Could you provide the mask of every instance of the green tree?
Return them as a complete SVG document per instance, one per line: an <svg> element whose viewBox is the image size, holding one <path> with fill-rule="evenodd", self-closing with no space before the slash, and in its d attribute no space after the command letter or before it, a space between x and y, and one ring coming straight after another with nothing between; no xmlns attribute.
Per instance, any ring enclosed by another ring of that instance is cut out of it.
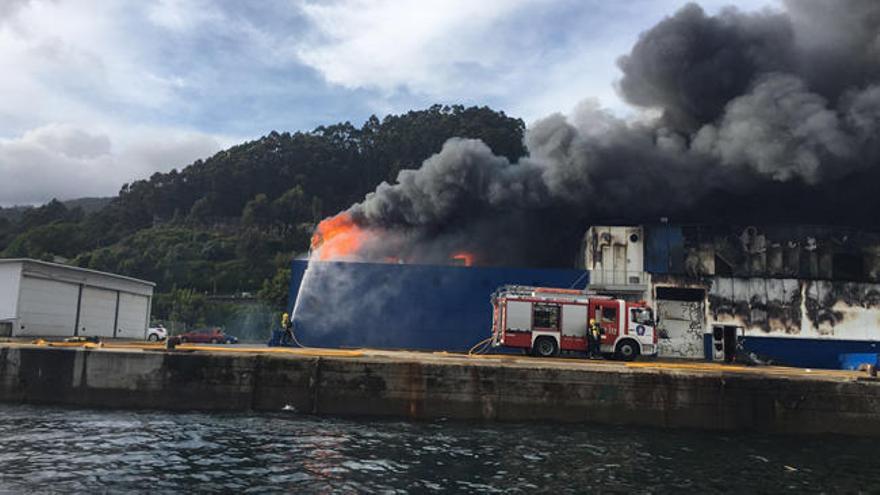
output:
<svg viewBox="0 0 880 495"><path fill-rule="evenodd" d="M272 309L279 310L283 310L288 305L288 300L291 272L290 268L279 268L271 278L264 281L262 286L258 294L259 299Z"/></svg>
<svg viewBox="0 0 880 495"><path fill-rule="evenodd" d="M124 184L108 204L86 214L55 199L37 208L0 210L0 255L52 259L57 256L72 258L75 265L124 274L156 282L156 310L169 317L173 306L181 315L200 305L200 294L260 291L274 306L286 303L287 263L293 253L307 252L314 224L362 199L382 181L394 180L400 170L417 167L452 137L482 138L494 152L514 160L524 154L522 121L485 107L437 106L381 118L372 116L359 126L346 121L301 132L272 132L258 139L236 145L179 169ZM181 294L179 287L186 287L192 294ZM189 317L192 324L200 317Z"/></svg>
<svg viewBox="0 0 880 495"><path fill-rule="evenodd" d="M194 222L200 224L205 224L212 213L212 203L209 196L204 196L194 203L190 210L189 219Z"/></svg>
<svg viewBox="0 0 880 495"><path fill-rule="evenodd" d="M188 327L192 327L200 324L204 324L205 311L207 307L207 300L205 296L191 289L174 289L171 293L171 306L170 319L176 321L182 322Z"/></svg>
<svg viewBox="0 0 880 495"><path fill-rule="evenodd" d="M241 218L242 224L249 226L268 225L272 220L272 209L266 194L261 193L256 195L253 199L246 204L243 210Z"/></svg>
<svg viewBox="0 0 880 495"><path fill-rule="evenodd" d="M47 225L41 225L28 230L15 237L2 254L8 257L26 257L51 260L54 256L73 257L82 251L85 241L82 236L78 224L74 223L55 222Z"/></svg>
<svg viewBox="0 0 880 495"><path fill-rule="evenodd" d="M312 209L312 201L307 197L301 186L297 185L287 191L272 203L271 208L272 212L271 215L276 222L282 224L295 224L314 221L314 215Z"/></svg>

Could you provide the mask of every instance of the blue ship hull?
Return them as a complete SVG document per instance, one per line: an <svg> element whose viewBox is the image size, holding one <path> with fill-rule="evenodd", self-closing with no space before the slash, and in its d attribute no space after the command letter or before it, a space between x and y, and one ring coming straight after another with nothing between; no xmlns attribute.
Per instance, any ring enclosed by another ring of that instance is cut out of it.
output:
<svg viewBox="0 0 880 495"><path fill-rule="evenodd" d="M877 356L880 351L880 342L867 340L841 340L824 338L774 337L768 336L747 336L738 338L744 353L754 353L760 360L769 364L805 368L828 369L855 369L860 364L876 364ZM704 347L706 359L711 359L711 334L704 335Z"/></svg>
<svg viewBox="0 0 880 495"><path fill-rule="evenodd" d="M511 284L583 289L589 281L584 270L442 266L336 262L310 262L296 259L292 264L289 304L297 337L303 345L326 347L362 347L448 351L464 351L491 334L492 314L490 296L500 285Z"/></svg>
<svg viewBox="0 0 880 495"><path fill-rule="evenodd" d="M880 348L877 341L858 340L840 340L809 338L764 337L753 337L749 336L742 339L743 349L747 352L753 352L762 358L766 357L770 359L776 364L806 368L841 369L845 354L864 354L877 353Z"/></svg>

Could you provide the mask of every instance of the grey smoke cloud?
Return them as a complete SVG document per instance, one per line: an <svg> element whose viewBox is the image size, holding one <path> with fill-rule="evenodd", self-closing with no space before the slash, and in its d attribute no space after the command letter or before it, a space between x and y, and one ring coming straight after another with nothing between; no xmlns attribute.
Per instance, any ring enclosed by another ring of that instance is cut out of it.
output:
<svg viewBox="0 0 880 495"><path fill-rule="evenodd" d="M810 183L816 183L830 175L838 176L860 164L860 157L855 155L858 149L855 133L848 133L838 112L828 107L828 102L818 94L810 92L802 80L791 75L775 74L762 79L752 91L731 101L717 125L708 124L702 128L693 140L693 149L714 155L723 166L745 166L753 168L762 175L782 182L798 178Z"/></svg>
<svg viewBox="0 0 880 495"><path fill-rule="evenodd" d="M401 172L395 184L383 184L349 211L358 223L369 228L381 228L383 233L364 253L369 260L406 254L414 261L445 262L454 248L477 251L479 261L489 264L567 264L573 239L588 222L639 222L669 215L711 221L717 213L746 222L761 222L778 216L816 222L826 219L876 222L869 210L880 205L872 188L864 187L880 178L880 56L880 2L857 0L837 2L803 0L786 2L787 10L744 13L732 8L710 17L696 4L688 5L641 35L629 54L620 58L620 95L633 105L657 111L662 116L650 121L626 122L587 102L567 118L556 114L531 125L525 138L530 155L514 164L492 154L486 145L474 140L451 140L418 170ZM761 204L762 218L749 217Z"/></svg>
<svg viewBox="0 0 880 495"><path fill-rule="evenodd" d="M663 109L671 123L685 130L692 130L693 126L714 120L722 114L728 101L744 92L757 73L769 71L788 71L794 64L793 46L794 34L790 20L786 14L746 14L731 8L724 10L717 16L707 16L697 4L689 4L648 31L642 34L630 53L619 58L618 65L624 75L618 86L624 99L633 105Z"/></svg>

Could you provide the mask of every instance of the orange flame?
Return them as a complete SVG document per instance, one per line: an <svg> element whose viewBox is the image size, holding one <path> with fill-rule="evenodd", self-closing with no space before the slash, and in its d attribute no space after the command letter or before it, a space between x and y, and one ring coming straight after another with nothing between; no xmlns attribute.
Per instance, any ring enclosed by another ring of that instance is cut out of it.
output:
<svg viewBox="0 0 880 495"><path fill-rule="evenodd" d="M469 267L473 266L475 255L469 252L459 252L452 255L451 258L456 264L458 264Z"/></svg>
<svg viewBox="0 0 880 495"><path fill-rule="evenodd" d="M328 218L320 222L311 240L312 255L323 261L350 258L356 254L364 242L367 236L366 231L357 226L352 219L350 214L345 211L335 216Z"/></svg>

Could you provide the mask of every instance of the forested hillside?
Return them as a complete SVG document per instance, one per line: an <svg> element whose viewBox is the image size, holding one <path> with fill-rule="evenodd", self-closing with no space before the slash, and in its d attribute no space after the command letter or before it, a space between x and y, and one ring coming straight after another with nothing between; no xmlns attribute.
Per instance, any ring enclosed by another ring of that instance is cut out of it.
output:
<svg viewBox="0 0 880 495"><path fill-rule="evenodd" d="M305 252L315 223L353 204L383 181L393 181L400 169L416 167L452 136L481 138L497 153L513 160L525 154L523 143L524 122L486 107L438 106L380 119L373 116L358 128L348 122L320 127L308 132L272 132L262 138L236 146L183 168L124 185L107 206L90 213L54 201L9 217L0 214L0 251L3 257L28 257L51 260L65 260L72 264L152 280L158 284L154 317L181 317L180 301L212 294L229 294L261 291L261 296L274 307L284 303L288 262L295 254ZM195 323L199 315L187 318Z"/></svg>

